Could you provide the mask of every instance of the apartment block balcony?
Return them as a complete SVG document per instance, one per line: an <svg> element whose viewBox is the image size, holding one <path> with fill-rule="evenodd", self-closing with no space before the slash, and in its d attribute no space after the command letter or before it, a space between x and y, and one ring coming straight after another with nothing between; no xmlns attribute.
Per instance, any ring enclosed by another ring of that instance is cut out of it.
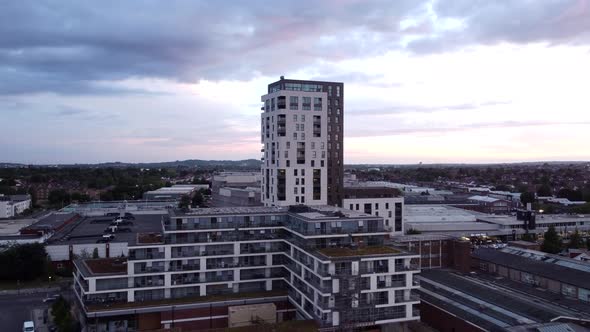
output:
<svg viewBox="0 0 590 332"><path fill-rule="evenodd" d="M420 301L420 298L418 294L413 293L408 296L396 296L395 299L395 303L402 303L415 302Z"/></svg>

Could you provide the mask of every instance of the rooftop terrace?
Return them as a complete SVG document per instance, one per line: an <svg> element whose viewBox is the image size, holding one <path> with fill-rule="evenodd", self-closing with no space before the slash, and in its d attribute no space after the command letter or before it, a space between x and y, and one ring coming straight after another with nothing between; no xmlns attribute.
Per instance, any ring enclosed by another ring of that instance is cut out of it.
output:
<svg viewBox="0 0 590 332"><path fill-rule="evenodd" d="M341 248L326 248L318 249L318 252L323 255L331 258L336 257L344 257L365 256L388 255L399 254L404 252L393 248L385 246L372 246L368 247L356 248L357 249L343 247Z"/></svg>
<svg viewBox="0 0 590 332"><path fill-rule="evenodd" d="M283 296L287 296L287 291L281 290L279 291L249 292L242 292L226 294L201 296L190 296L179 298L129 302L115 302L95 304L90 304L86 306L87 312L101 311L108 310L131 309L139 307L143 308L150 307L187 304L224 301L250 299L257 298L263 298Z"/></svg>
<svg viewBox="0 0 590 332"><path fill-rule="evenodd" d="M83 262L92 274L110 274L127 273L127 258L100 258L98 259L88 259L83 261Z"/></svg>

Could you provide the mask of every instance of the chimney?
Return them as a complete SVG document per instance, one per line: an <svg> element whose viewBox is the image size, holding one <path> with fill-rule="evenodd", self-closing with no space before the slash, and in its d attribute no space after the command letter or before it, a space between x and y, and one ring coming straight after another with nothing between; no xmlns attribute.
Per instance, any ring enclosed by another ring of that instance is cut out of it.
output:
<svg viewBox="0 0 590 332"><path fill-rule="evenodd" d="M284 76L280 76L280 80L284 80Z"/></svg>

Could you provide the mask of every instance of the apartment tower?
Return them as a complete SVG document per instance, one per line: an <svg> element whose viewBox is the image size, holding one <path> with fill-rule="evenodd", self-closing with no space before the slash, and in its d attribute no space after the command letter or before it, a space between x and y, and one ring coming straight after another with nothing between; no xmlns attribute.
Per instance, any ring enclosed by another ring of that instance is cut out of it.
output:
<svg viewBox="0 0 590 332"><path fill-rule="evenodd" d="M284 79L282 76L280 80L269 85L267 94L262 96L261 141L263 145L262 172L262 201L265 206L285 206L302 204L309 205L334 205L341 206L343 186L343 83Z"/></svg>

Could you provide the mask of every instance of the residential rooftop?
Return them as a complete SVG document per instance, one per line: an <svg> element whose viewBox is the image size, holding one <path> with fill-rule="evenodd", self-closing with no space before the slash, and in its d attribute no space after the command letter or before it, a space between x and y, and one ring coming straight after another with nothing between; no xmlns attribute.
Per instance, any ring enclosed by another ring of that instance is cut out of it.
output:
<svg viewBox="0 0 590 332"><path fill-rule="evenodd" d="M127 258L100 258L96 259L87 259L80 262L85 265L89 272L94 275L103 274L125 274L127 271Z"/></svg>
<svg viewBox="0 0 590 332"><path fill-rule="evenodd" d="M97 217L85 217L57 232L49 239L48 244L82 244L96 242L102 238L107 228L115 218L111 216L99 216ZM122 232L117 232L113 235L116 237L109 242L113 243L124 243L130 246L138 244L138 234L161 233L162 229L162 221L168 218L168 215L156 214L134 214L135 220L130 220L131 224L119 226L128 231Z"/></svg>
<svg viewBox="0 0 590 332"><path fill-rule="evenodd" d="M360 211L355 211L333 206L324 205L318 206L312 206L298 205L289 207L267 207L263 206L241 207L230 207L202 208L192 209L188 211L174 210L170 212L171 217L198 216L233 215L278 214L282 214L287 213L294 214L307 219L316 220L346 218L380 218L369 214L364 213Z"/></svg>

